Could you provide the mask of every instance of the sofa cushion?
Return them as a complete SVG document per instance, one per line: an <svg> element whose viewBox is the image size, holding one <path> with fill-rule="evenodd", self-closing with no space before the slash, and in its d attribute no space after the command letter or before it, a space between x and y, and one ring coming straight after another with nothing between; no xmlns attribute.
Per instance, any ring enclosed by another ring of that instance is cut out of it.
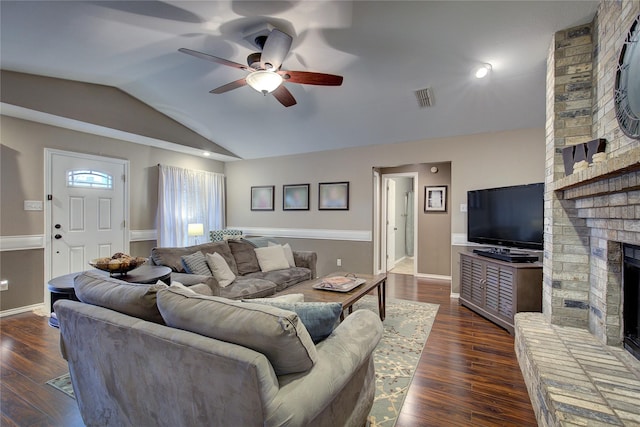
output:
<svg viewBox="0 0 640 427"><path fill-rule="evenodd" d="M311 280L311 270L303 267L295 267L283 270L279 270L268 272L257 272L248 274L244 277L251 278L258 278L275 283L277 292L281 291L291 286L306 280Z"/></svg>
<svg viewBox="0 0 640 427"><path fill-rule="evenodd" d="M181 273L185 271L181 259L182 255L188 255L200 251L204 254L216 252L220 254L225 260L233 272L237 275L237 269L234 258L227 243L228 242L210 242L198 245L183 247L156 247L151 250L151 258L154 264L170 267L173 271Z"/></svg>
<svg viewBox="0 0 640 427"><path fill-rule="evenodd" d="M296 313L261 304L246 303L218 297L194 295L181 289L166 289L158 292L158 306L167 325L249 348L264 354L272 365L276 374L281 375L306 371L312 368L317 359L317 352L309 334Z"/></svg>
<svg viewBox="0 0 640 427"><path fill-rule="evenodd" d="M218 283L221 287L225 287L231 284L235 280L236 276L230 268L227 263L222 256L218 253L211 254L206 254L206 261L210 269Z"/></svg>
<svg viewBox="0 0 640 427"><path fill-rule="evenodd" d="M279 301L275 298L271 299L267 298L262 298L255 302L276 307L295 312L299 317L302 322L309 333L314 343L318 343L326 338L331 334L338 323L342 310L342 306L340 303L306 302L289 302Z"/></svg>
<svg viewBox="0 0 640 427"><path fill-rule="evenodd" d="M202 252L198 251L188 255L183 255L181 258L184 269L187 273L191 274L195 274L208 276L213 275L206 261L205 256Z"/></svg>
<svg viewBox="0 0 640 427"><path fill-rule="evenodd" d="M219 296L231 299L254 298L271 296L275 293L277 288L276 284L270 281L259 278L241 276L237 276L232 284L219 290Z"/></svg>
<svg viewBox="0 0 640 427"><path fill-rule="evenodd" d="M284 250L281 245L274 245L276 246L271 246L254 249L262 272L266 272L286 269L290 267L285 256Z"/></svg>
<svg viewBox="0 0 640 427"><path fill-rule="evenodd" d="M156 304L156 295L159 290L166 289L167 285L163 283L150 284L150 285L130 283L116 279L97 271L87 271L77 276L74 280L75 293L79 300L85 303L99 306L155 323L165 324Z"/></svg>
<svg viewBox="0 0 640 427"><path fill-rule="evenodd" d="M237 266L237 274L242 275L261 271L259 263L253 245L243 240L229 240L227 242Z"/></svg>

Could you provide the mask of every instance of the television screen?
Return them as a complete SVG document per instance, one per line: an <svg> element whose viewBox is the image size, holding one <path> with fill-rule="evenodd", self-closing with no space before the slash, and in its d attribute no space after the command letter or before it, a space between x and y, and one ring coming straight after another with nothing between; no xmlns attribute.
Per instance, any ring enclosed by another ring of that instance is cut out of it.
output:
<svg viewBox="0 0 640 427"><path fill-rule="evenodd" d="M467 223L468 241L483 244L531 249L543 249L544 192L544 183L467 191L467 197Z"/></svg>

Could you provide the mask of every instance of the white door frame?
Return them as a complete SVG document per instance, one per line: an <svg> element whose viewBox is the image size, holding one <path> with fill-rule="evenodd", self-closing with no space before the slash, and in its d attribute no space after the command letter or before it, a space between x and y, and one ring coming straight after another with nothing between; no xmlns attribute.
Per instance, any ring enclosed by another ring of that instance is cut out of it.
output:
<svg viewBox="0 0 640 427"><path fill-rule="evenodd" d="M382 190L386 189L386 180L400 177L413 179L414 199L414 243L414 252L413 275L417 275L418 245L417 225L418 221L418 172L408 172L404 173L381 174ZM377 250L379 251L373 255L380 260L380 264L381 271L386 269L386 261L382 257L386 256L387 251L386 224L380 224L380 231L379 236L380 244ZM387 191L381 191L382 197L380 201L376 204L374 198L374 212L381 212L381 218L386 219L387 213ZM384 227L384 232L381 231Z"/></svg>
<svg viewBox="0 0 640 427"><path fill-rule="evenodd" d="M49 310L51 302L50 295L47 285L51 278L51 264L53 229L51 222L52 208L51 200L48 199L52 192L52 184L51 180L52 166L52 159L54 154L64 156L97 161L106 161L121 164L125 171L126 179L124 185L124 217L125 225L123 230L124 238L124 246L128 253L130 245L129 197L129 161L122 159L74 152L55 149L44 148L44 157L45 162L44 169L44 183L46 203L44 205L44 216L45 220L44 229L44 277L45 281L44 286L44 298L45 310Z"/></svg>

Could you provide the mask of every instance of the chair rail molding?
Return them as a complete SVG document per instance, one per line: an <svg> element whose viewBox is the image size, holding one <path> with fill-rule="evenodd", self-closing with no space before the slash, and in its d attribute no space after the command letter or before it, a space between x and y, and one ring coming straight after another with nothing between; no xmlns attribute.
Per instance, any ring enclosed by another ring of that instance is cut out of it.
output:
<svg viewBox="0 0 640 427"><path fill-rule="evenodd" d="M0 251L9 251L26 250L41 249L45 247L45 235L21 235L17 236L0 236Z"/></svg>
<svg viewBox="0 0 640 427"><path fill-rule="evenodd" d="M19 235L17 236L0 236L0 252L5 251L31 250L38 249L44 249L46 236L44 235ZM157 232L154 228L149 230L130 230L130 242L145 241L157 240Z"/></svg>
<svg viewBox="0 0 640 427"><path fill-rule="evenodd" d="M320 229L302 229L280 228L254 227L247 227L232 225L228 225L227 228L237 229L242 230L245 235L270 237L293 238L309 239L330 240L357 241L372 242L372 232L369 230L342 230Z"/></svg>

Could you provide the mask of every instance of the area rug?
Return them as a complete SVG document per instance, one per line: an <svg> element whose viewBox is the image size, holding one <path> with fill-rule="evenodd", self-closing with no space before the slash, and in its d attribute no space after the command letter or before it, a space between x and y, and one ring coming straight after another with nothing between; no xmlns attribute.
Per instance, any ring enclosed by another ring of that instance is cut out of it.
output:
<svg viewBox="0 0 640 427"><path fill-rule="evenodd" d="M386 316L383 323L384 329L383 336L374 353L374 362L376 373L376 393L374 403L369 416L370 427L394 427L419 360L435 319L439 305L395 299L386 299ZM377 297L371 296L365 296L354 305L354 309L369 309L377 313Z"/></svg>
<svg viewBox="0 0 640 427"><path fill-rule="evenodd" d="M66 374L50 380L45 383L61 391L70 397L75 399L75 397L70 377L69 373Z"/></svg>
<svg viewBox="0 0 640 427"><path fill-rule="evenodd" d="M376 373L376 395L369 419L371 427L393 427L401 409L420 357L430 332L438 310L438 305L395 299L388 299L386 305L386 317L383 323L384 329L383 336L374 353L374 361ZM72 398L75 398L69 373L48 381L46 383L63 392ZM354 305L354 309L368 309L378 313L377 297L367 295Z"/></svg>

